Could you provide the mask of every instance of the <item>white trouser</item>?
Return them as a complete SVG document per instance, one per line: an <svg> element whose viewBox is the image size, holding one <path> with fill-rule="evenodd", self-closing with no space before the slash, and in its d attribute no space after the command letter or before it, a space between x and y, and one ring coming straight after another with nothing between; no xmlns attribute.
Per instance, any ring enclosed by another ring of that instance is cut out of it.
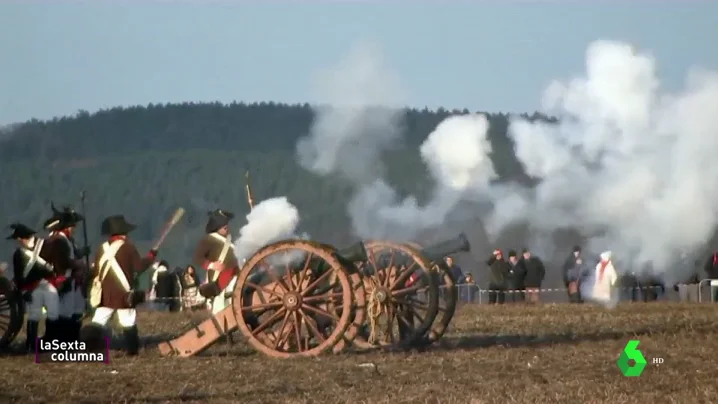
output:
<svg viewBox="0 0 718 404"><path fill-rule="evenodd" d="M58 319L59 315L59 297L56 288L46 280L42 280L36 288L31 292L32 301L27 304L28 320L31 321L41 321L43 317L43 307L46 311L45 315L47 319L53 321Z"/></svg>
<svg viewBox="0 0 718 404"><path fill-rule="evenodd" d="M73 279L72 284L72 289L68 292L61 296L59 301L60 307L60 316L69 318L75 315L82 315L85 311L85 299L80 288L75 288L75 282Z"/></svg>
<svg viewBox="0 0 718 404"><path fill-rule="evenodd" d="M237 280L237 276L234 276L230 282L227 286L218 296L214 297L211 304L212 312L214 314L218 313L231 304L232 300L232 296Z"/></svg>
<svg viewBox="0 0 718 404"><path fill-rule="evenodd" d="M136 325L136 309L113 309L105 307L97 307L91 322L104 327L116 312L118 321L121 327L126 328L131 327Z"/></svg>

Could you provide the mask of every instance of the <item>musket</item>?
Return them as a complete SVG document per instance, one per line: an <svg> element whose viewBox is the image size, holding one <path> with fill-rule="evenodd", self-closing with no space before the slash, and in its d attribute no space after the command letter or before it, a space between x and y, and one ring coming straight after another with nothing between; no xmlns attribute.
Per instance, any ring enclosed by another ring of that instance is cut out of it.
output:
<svg viewBox="0 0 718 404"><path fill-rule="evenodd" d="M89 294L90 286L92 280L90 264L90 259L88 251L89 243L87 224L88 219L85 201L86 199L86 193L83 188L80 195L80 203L84 220L82 220L82 228L84 243L84 248L86 253L84 257L85 265L86 263L83 288L87 296L86 303L89 298ZM84 315L89 315L86 311Z"/></svg>
<svg viewBox="0 0 718 404"><path fill-rule="evenodd" d="M248 204L251 211L253 208L253 200L250 183L250 176L248 168L245 173L246 183L245 187L246 189L246 193Z"/></svg>
<svg viewBox="0 0 718 404"><path fill-rule="evenodd" d="M87 227L87 214L85 201L86 199L86 191L82 189L80 197L81 208L84 216L85 216L82 222L82 228L83 234L85 251L89 246L88 234ZM89 254L85 254L85 258L84 256L87 271L89 272L90 266L89 258Z"/></svg>

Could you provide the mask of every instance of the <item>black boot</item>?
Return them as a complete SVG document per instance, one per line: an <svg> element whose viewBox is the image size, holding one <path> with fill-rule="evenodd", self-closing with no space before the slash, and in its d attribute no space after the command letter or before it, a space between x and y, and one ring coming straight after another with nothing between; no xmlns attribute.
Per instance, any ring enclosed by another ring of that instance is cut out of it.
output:
<svg viewBox="0 0 718 404"><path fill-rule="evenodd" d="M133 356L139 354L140 343L138 329L136 325L131 327L124 328L123 332L126 345L127 354Z"/></svg>
<svg viewBox="0 0 718 404"><path fill-rule="evenodd" d="M94 323L91 323L81 329L80 334L80 340L84 342L88 350L92 352L104 352L106 346L106 342L105 337L106 335L104 327Z"/></svg>
<svg viewBox="0 0 718 404"><path fill-rule="evenodd" d="M55 323L56 327L55 332L55 337L58 341L63 342L67 342L69 337L68 332L68 328L70 324L70 319L66 317L59 317Z"/></svg>
<svg viewBox="0 0 718 404"><path fill-rule="evenodd" d="M71 341L80 341L80 331L82 327L82 314L78 314L74 315L70 321L69 326L68 336Z"/></svg>
<svg viewBox="0 0 718 404"><path fill-rule="evenodd" d="M55 320L51 320L46 318L45 323L45 333L42 338L43 341L51 341L57 339L61 336L59 328L60 328L60 319Z"/></svg>
<svg viewBox="0 0 718 404"><path fill-rule="evenodd" d="M34 353L36 346L36 342L38 335L39 321L34 321L28 320L26 327L26 337L27 337L25 345L25 350L29 353Z"/></svg>

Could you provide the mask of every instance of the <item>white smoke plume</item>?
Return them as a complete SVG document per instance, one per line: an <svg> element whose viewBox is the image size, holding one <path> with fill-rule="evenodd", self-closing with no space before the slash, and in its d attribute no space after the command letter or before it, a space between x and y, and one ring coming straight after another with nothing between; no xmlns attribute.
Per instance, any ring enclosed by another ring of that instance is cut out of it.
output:
<svg viewBox="0 0 718 404"><path fill-rule="evenodd" d="M431 198L424 206L420 206L416 198L411 196L400 201L396 193L384 182L380 180L359 189L355 198L350 202L349 211L354 231L361 237L391 238L397 240L408 240L415 237L423 230L439 227L446 221L448 216L461 200L487 189L490 181L495 175L488 153L492 150L486 138L489 122L483 114L451 116L441 122L420 147L420 154L435 182L435 188Z"/></svg>
<svg viewBox="0 0 718 404"><path fill-rule="evenodd" d="M320 73L316 79L317 96L325 101L326 105L315 107L315 117L308 137L301 138L297 145L297 153L300 165L310 171L322 176L337 174L356 184L364 184L380 177L383 173L381 153L398 145L401 131L403 96L396 76L384 67L384 61L378 49L368 44L359 44L337 65Z"/></svg>
<svg viewBox="0 0 718 404"><path fill-rule="evenodd" d="M268 244L285 239L298 238L295 234L300 219L298 209L288 201L286 197L275 197L264 200L255 206L246 217L247 223L240 228L238 237L234 243L234 252L240 263L249 258L258 250Z"/></svg>
<svg viewBox="0 0 718 404"><path fill-rule="evenodd" d="M396 240L406 240L416 237L420 231L440 225L467 192L488 186L488 179L494 175L488 155L490 147L486 139L488 121L484 115L473 115L452 117L441 123L420 148L420 153L436 182L436 188L430 201L421 207L413 195L402 200L383 176L382 153L399 145L404 113L404 109L399 109L403 96L397 77L385 67L380 53L377 48L362 44L349 53L347 58L321 75L320 98L327 100L329 105L317 108L314 122L307 137L300 139L297 149L300 164L306 169L319 175L339 175L352 183L355 191L347 208L355 235L364 238L388 238Z"/></svg>
<svg viewBox="0 0 718 404"><path fill-rule="evenodd" d="M586 71L584 76L552 83L544 93L543 110L558 118L559 124L533 123L517 118L511 122L509 132L516 145L516 153L529 175L541 179L541 183L530 193L493 194L499 210L491 218L492 233L515 221L528 221L536 237L546 237L561 227L575 227L589 239L589 250L612 249L617 271L650 271L662 276L668 284L680 280L682 267L673 266L684 252L690 254L702 248L718 224L718 161L716 157L718 150L718 73L699 69L690 71L684 89L676 94L662 91L656 75L656 62L650 54L638 52L628 44L609 41L594 41L586 51Z"/></svg>

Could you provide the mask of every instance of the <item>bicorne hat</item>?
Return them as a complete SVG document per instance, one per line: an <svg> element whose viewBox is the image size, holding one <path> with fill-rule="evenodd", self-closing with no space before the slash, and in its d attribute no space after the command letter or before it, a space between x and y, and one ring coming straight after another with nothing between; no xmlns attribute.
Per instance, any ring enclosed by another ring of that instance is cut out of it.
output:
<svg viewBox="0 0 718 404"><path fill-rule="evenodd" d="M234 218L234 213L221 209L217 209L208 213L209 218L205 228L205 231L207 234L215 232L221 228L228 225L230 221Z"/></svg>
<svg viewBox="0 0 718 404"><path fill-rule="evenodd" d="M114 215L106 218L102 221L101 228L101 233L103 236L126 235L135 229L136 229L136 225L130 223L126 221L124 215Z"/></svg>
<svg viewBox="0 0 718 404"><path fill-rule="evenodd" d="M14 231L11 235L6 237L7 240L18 239L27 239L37 233L34 230L25 225L21 223L15 223L8 226Z"/></svg>
<svg viewBox="0 0 718 404"><path fill-rule="evenodd" d="M56 209L53 203L51 201L51 208L53 212L53 216L44 222L44 228L49 231L55 231L64 229L75 226L75 225L84 220L84 216L74 211L71 207L67 206L60 210Z"/></svg>

